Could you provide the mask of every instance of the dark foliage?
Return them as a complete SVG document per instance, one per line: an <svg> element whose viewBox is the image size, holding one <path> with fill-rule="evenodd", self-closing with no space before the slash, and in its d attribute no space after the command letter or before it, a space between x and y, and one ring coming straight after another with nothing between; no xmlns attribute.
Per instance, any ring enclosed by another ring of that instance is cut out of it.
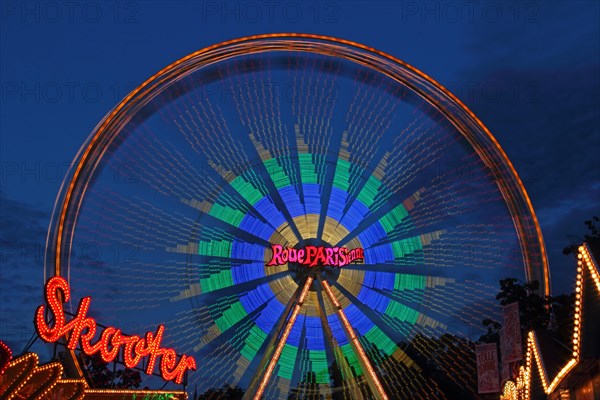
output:
<svg viewBox="0 0 600 400"><path fill-rule="evenodd" d="M584 223L589 232L584 235L583 238L578 238L574 241L568 246L563 249L563 254L567 255L571 254L575 254L577 251L577 247L583 242L587 242L593 250L600 251L600 220L597 216L593 216L591 220L584 221Z"/></svg>
<svg viewBox="0 0 600 400"><path fill-rule="evenodd" d="M132 389L140 388L141 382L141 375L139 371L128 368L122 368L118 369L114 368L110 368L108 363L104 362L98 353L91 356L84 355L83 359L86 367L95 388Z"/></svg>
<svg viewBox="0 0 600 400"><path fill-rule="evenodd" d="M217 388L212 388L201 394L197 396L196 395L194 400L222 400L237 400L242 399L244 394L244 390L238 386L224 385L223 387L216 389Z"/></svg>

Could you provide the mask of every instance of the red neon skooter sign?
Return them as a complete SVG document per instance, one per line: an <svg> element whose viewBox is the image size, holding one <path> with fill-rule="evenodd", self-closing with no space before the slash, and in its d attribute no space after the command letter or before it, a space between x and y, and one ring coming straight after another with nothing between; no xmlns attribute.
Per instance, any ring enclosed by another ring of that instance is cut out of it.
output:
<svg viewBox="0 0 600 400"><path fill-rule="evenodd" d="M361 248L356 248L351 250L345 247L306 246L298 249L277 244L272 244L272 257L266 266L274 266L283 265L289 262L297 263L310 268L320 266L328 266L340 268L355 261L364 259L364 250Z"/></svg>
<svg viewBox="0 0 600 400"><path fill-rule="evenodd" d="M45 297L51 316L46 323L44 304L38 307L35 316L35 326L40 338L47 342L55 342L64 337L67 343L67 348L74 350L80 342L84 354L91 355L99 353L105 362L110 362L116 359L122 348L123 360L125 365L130 368L136 367L144 357L148 357L146 369L146 374L152 374L160 356L160 372L163 379L181 384L186 370L196 370L196 362L194 358L183 354L178 361L176 352L170 348L162 348L161 343L165 329L163 325L159 325L155 333L147 332L145 337L129 336L122 333L120 329L109 327L105 328L96 342L92 343L96 335L97 329L97 322L92 318L87 316L91 301L91 297L85 297L81 299L77 310L76 316L67 322L62 303L70 301L70 290L67 282L63 277L56 276L47 281L45 288ZM53 326L48 324L54 319ZM62 301L59 293L62 293Z"/></svg>

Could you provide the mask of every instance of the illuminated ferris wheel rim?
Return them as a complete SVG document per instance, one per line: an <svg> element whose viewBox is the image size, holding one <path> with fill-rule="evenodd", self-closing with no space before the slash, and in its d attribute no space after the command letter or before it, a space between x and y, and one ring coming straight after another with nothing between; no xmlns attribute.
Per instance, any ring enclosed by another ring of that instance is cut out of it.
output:
<svg viewBox="0 0 600 400"><path fill-rule="evenodd" d="M57 198L47 237L46 252L46 269L55 275L65 274L63 260L68 270L69 257L75 224L88 184L107 150L134 114L169 86L193 72L216 63L241 56L269 52L304 52L345 59L376 71L409 88L446 117L469 143L492 172L511 215L519 241L528 280L538 279L543 294L550 294L550 278L545 248L539 224L526 190L514 167L493 135L468 107L435 80L414 67L390 55L359 43L337 38L311 34L282 33L249 36L223 42L197 51L174 62L153 75L129 94L103 118L80 149L68 176L64 180Z"/></svg>

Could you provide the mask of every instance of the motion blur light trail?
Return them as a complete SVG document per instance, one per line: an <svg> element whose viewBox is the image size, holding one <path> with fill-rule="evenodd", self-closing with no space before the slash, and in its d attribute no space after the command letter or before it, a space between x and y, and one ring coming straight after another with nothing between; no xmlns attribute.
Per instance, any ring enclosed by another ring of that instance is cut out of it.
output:
<svg viewBox="0 0 600 400"><path fill-rule="evenodd" d="M516 172L491 134L460 101L420 71L388 55L349 41L310 35L284 34L248 37L209 47L175 62L146 81L105 117L77 156L77 162L59 196L49 236L47 273L68 277L73 299L92 295L103 323L122 326L124 332L147 332L160 323L171 333L164 344L195 357L200 368L188 375L188 389L201 392L227 384L243 387L247 397L275 398L333 396L337 398L446 398L446 381L474 389L474 356L468 341L478 337L481 316L496 317L495 294L498 279L508 276L539 280L545 294L550 290L544 247L535 215ZM311 247L363 249L363 262L335 268L322 264L310 269L291 262L268 265L275 246L298 249ZM73 251L81 243L94 250L83 254Z"/></svg>

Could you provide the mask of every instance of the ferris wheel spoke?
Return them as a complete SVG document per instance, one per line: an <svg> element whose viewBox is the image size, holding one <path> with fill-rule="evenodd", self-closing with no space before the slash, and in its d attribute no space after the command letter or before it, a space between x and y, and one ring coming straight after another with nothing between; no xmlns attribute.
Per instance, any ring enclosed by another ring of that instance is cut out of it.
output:
<svg viewBox="0 0 600 400"><path fill-rule="evenodd" d="M428 304L424 305L420 301L421 296L417 293L417 290L404 289L400 290L398 289L386 290L373 286L360 283L361 286L376 293L380 296L384 297L396 303L401 307L407 310L418 310L421 315L425 315L425 311L426 309L426 316L424 317L434 321L444 320L450 316L448 310L441 307L437 307L436 304L442 299L438 298L428 298ZM440 280L439 284L444 286L445 282L453 282L452 280L445 278L436 278ZM451 298L445 299L445 303L452 303L454 299Z"/></svg>
<svg viewBox="0 0 600 400"><path fill-rule="evenodd" d="M408 365L415 362L403 352L397 344L398 340L398 333L403 332L406 336L411 332L405 332L402 325L393 326L387 315L380 315L372 309L370 305L366 304L337 282L332 283L335 288L355 306L364 316L370 320L388 342L393 344L396 350L394 353L398 351L401 356L400 358L404 363ZM409 315L419 312L403 304L398 303L396 306L398 312ZM430 318L426 317L428 322L429 322L434 326L436 321Z"/></svg>
<svg viewBox="0 0 600 400"><path fill-rule="evenodd" d="M282 271L276 273L240 283L234 283L212 290L208 290L202 291L202 287L200 284L196 283L189 285L186 289L181 289L179 295L171 297L171 302L193 298L196 300L209 300L221 296L225 296L236 293L247 292L253 290L258 286L265 283L269 283L287 277L289 273L286 271Z"/></svg>
<svg viewBox="0 0 600 400"><path fill-rule="evenodd" d="M445 279L452 271L448 268L435 266L428 264L418 264L408 261L405 263L398 262L388 263L358 264L350 264L344 267L348 270L353 270L366 272L399 274L414 275Z"/></svg>
<svg viewBox="0 0 600 400"><path fill-rule="evenodd" d="M319 224L317 230L317 239L321 240L322 238L329 209L333 190L337 165L339 146L341 145L341 141L333 141L330 143L336 143L338 146L332 148L327 154L321 157L325 158L324 164L326 169L326 173L323 179L323 183L321 186L321 196L320 200L321 204L321 208L319 220Z"/></svg>
<svg viewBox="0 0 600 400"><path fill-rule="evenodd" d="M356 227L340 240L337 246L342 246L360 234L373 225L379 223L383 219L388 219L391 223L395 225L394 228L407 216L407 212L414 206L413 202L414 194L400 201L392 203L388 200L388 206L378 206L376 210L374 211L370 209Z"/></svg>
<svg viewBox="0 0 600 400"><path fill-rule="evenodd" d="M368 180L368 170L370 165L377 164L381 167L386 167L379 160L387 158L384 154L387 150L380 145L385 141L385 137L392 133L390 126L395 116L395 111L399 104L393 96L377 96L375 88L381 89L386 85L384 76L372 76L368 77L365 75L362 79L368 80L370 84L357 86L346 116L345 133L343 140L347 145L346 150L350 157L348 159L355 162L361 160L354 165L359 166L349 178L349 191L351 202L356 199ZM359 132L369 132L370 140L366 140Z"/></svg>
<svg viewBox="0 0 600 400"><path fill-rule="evenodd" d="M335 362L339 367L339 363L335 353L335 348L339 347L336 339L334 336L329 323L327 319L327 315L323 295L323 287L320 281L321 277L320 270L317 274L317 279L318 283L316 292L319 318L321 322L322 333L323 333L327 361L330 366Z"/></svg>
<svg viewBox="0 0 600 400"><path fill-rule="evenodd" d="M433 174L424 172L431 164L437 162L444 153L445 149L456 141L451 135L442 135L443 128L436 125L430 125L430 121L425 121L421 115L409 122L399 135L395 136L392 143L394 149L401 149L392 153L386 152L375 169L382 177L382 186L377 188L378 193L373 199L373 204L364 204L369 207L369 213L377 213L386 204L390 205L390 197L401 198L403 192L421 187L422 183L416 180L420 177L433 178ZM361 191L367 186L368 181L363 178ZM356 201L360 192L357 192L350 202ZM350 208L352 204L348 204L345 210ZM378 190L382 188L388 189L383 191ZM418 188L417 193L422 190Z"/></svg>
<svg viewBox="0 0 600 400"><path fill-rule="evenodd" d="M351 398L360 398L361 396L359 388L359 384L353 375L350 363L343 353L339 344L333 333L326 314L326 310L323 293L324 289L321 280L320 272L318 274L319 284L317 288L317 296L319 312L319 317L321 321L323 333L325 340L326 353L328 362L332 369L330 372L333 380L337 379L339 374L348 377L347 380L342 380L341 385L345 394L347 393ZM337 367L337 370L332 367Z"/></svg>
<svg viewBox="0 0 600 400"><path fill-rule="evenodd" d="M249 98L250 102L240 102L239 98L233 95L233 98L241 125L250 130L250 135L239 137L242 150L248 160L261 160L252 164L252 176L248 176L250 183L260 183L271 198L276 208L286 220L298 241L303 239L286 204L279 191L271 173L267 168L263 160L272 157L272 146L276 146L280 149L292 149L291 144L287 142L287 138L281 127L285 125L281 119L281 114L278 103L273 103L271 99L263 93L258 92L257 84L260 80L249 82L246 77L244 81L236 77L234 87L254 88L245 91L245 95ZM248 112L252 112L255 118L249 118ZM273 142L268 141L274 138ZM239 175L244 176L245 172ZM292 154L287 153L288 157Z"/></svg>
<svg viewBox="0 0 600 400"><path fill-rule="evenodd" d="M277 341L276 346L270 355L265 354L257 371L256 379L250 384L246 393L254 399L259 400L262 396L277 364L290 333L303 305L309 290L315 278L308 276L302 286L297 287L300 291L289 301L288 306L292 305L290 314L285 325L281 324L281 329L275 331L272 337L271 341ZM267 359L268 361L265 369L260 368ZM287 316L284 310L282 321L284 321ZM255 385L258 385L253 396L252 395ZM262 372L262 377L258 377ZM286 306L286 311L289 309Z"/></svg>
<svg viewBox="0 0 600 400"><path fill-rule="evenodd" d="M358 200L364 190L366 192L373 191L372 183L377 182L378 188L380 184L377 180L373 180L374 175L367 169L365 169L360 173L356 175L360 176L356 180L360 186L358 186L356 190L347 198L346 203L344 207L341 220L348 214ZM377 209L377 205L374 202L376 198L375 196L370 204L363 204L369 208L369 213L371 213L373 209ZM384 160L382 160L379 165L374 169L379 170L384 169Z"/></svg>
<svg viewBox="0 0 600 400"><path fill-rule="evenodd" d="M256 364L256 357L250 368L247 369L247 373L251 373L251 371L257 371L252 377L243 399L249 399L256 390L261 374L270 358L276 342L280 335L295 303L302 290L302 286L298 286L298 287L287 303L285 308L270 333L270 340L264 342L259 352L263 354L262 358Z"/></svg>
<svg viewBox="0 0 600 400"><path fill-rule="evenodd" d="M288 208L287 208L285 200L283 199L269 172L263 163L255 166L257 170L256 175L262 178L258 179L264 184L268 193L272 200L276 210L281 213L281 214L287 222L290 228L298 240L298 241L302 240L302 236ZM270 220L268 215L261 214L268 221Z"/></svg>
<svg viewBox="0 0 600 400"><path fill-rule="evenodd" d="M343 310L341 305L335 296L328 283L320 278L320 282L327 296L336 309L336 313L341 322L349 342L361 362L361 366L367 374L367 381L372 392L376 397L383 400L387 400L388 398L379 379L376 374L374 369L363 348L355 332Z"/></svg>
<svg viewBox="0 0 600 400"><path fill-rule="evenodd" d="M194 167L191 161L173 148L168 150L176 156L174 158L179 167L178 171L188 171L186 176L189 175L188 181L192 184L182 185L185 188L175 193L183 204L187 204L204 211L208 211L212 215L214 206L219 205L220 213L213 213L217 218L222 219L227 223L227 217L241 213L247 213L257 218L274 229L269 220L256 209L240 191L233 186L222 174L222 170L214 161L208 160L207 163L211 170L204 170L200 171ZM221 191L218 198L212 203L209 201L210 195ZM190 192L190 187L197 189L194 191ZM176 118L171 115L171 119ZM176 185L174 189L179 188Z"/></svg>
<svg viewBox="0 0 600 400"><path fill-rule="evenodd" d="M360 299L337 282L334 282L333 285L340 293L350 301L350 303L357 307L360 312L367 318L376 326L387 336L395 342L394 338L397 338L398 334L394 329L385 322L377 312L373 310L370 306L366 304Z"/></svg>
<svg viewBox="0 0 600 400"><path fill-rule="evenodd" d="M234 139L227 124L222 117L220 107L211 107L210 102L206 104L210 110L203 110L203 102L196 103L201 110L196 109L196 105L190 106L195 112L178 116L189 123L178 124L178 128L194 148L199 147L206 158L207 162L216 174L221 176L223 182L227 182L229 187L237 193L236 197L242 197L250 208L255 211L254 204L248 201L249 196L244 192L248 191L259 194L259 198L267 194L271 197L276 208L284 217L297 238L301 240L300 234L269 172L263 162L251 164L249 160L257 159L261 161L263 156L258 152L249 140L244 144ZM212 146L218 146L211 152L204 146L199 146L195 135L213 131L219 131L224 135L223 139L227 145L218 141L212 141ZM198 202L197 208L205 213L203 202ZM269 221L268 215L261 215L262 219ZM235 157L224 156L232 151ZM248 167L245 171L241 170L240 165ZM238 173L235 178L231 178L231 173Z"/></svg>
<svg viewBox="0 0 600 400"><path fill-rule="evenodd" d="M206 214L202 214L202 218L205 219L205 224L215 230L220 230L229 234L233 235L235 237L248 242L253 243L259 244L265 247L269 247L270 243L266 240L252 233L230 223L222 220L212 215L204 213Z"/></svg>
<svg viewBox="0 0 600 400"><path fill-rule="evenodd" d="M300 172L300 176L314 174L316 182L319 186L319 200L320 204L319 219L316 232L316 238L321 241L330 202L340 150L342 143L342 134L332 127L334 111L339 102L328 102L319 107L311 107L311 101L317 103L322 102L322 94L310 89L317 86L320 76L315 80L314 75L302 80L298 90L300 94L292 105L296 119L296 141L300 144L306 144L306 148L302 145L298 145L298 160L304 156L305 162L299 163L299 169L306 168L308 169ZM329 93L335 90L338 81L332 79L323 84L323 93ZM310 164L306 162L306 157L310 155ZM310 113L306 113L308 109L312 109ZM330 63L328 67L334 67ZM301 190L303 185L299 185Z"/></svg>

